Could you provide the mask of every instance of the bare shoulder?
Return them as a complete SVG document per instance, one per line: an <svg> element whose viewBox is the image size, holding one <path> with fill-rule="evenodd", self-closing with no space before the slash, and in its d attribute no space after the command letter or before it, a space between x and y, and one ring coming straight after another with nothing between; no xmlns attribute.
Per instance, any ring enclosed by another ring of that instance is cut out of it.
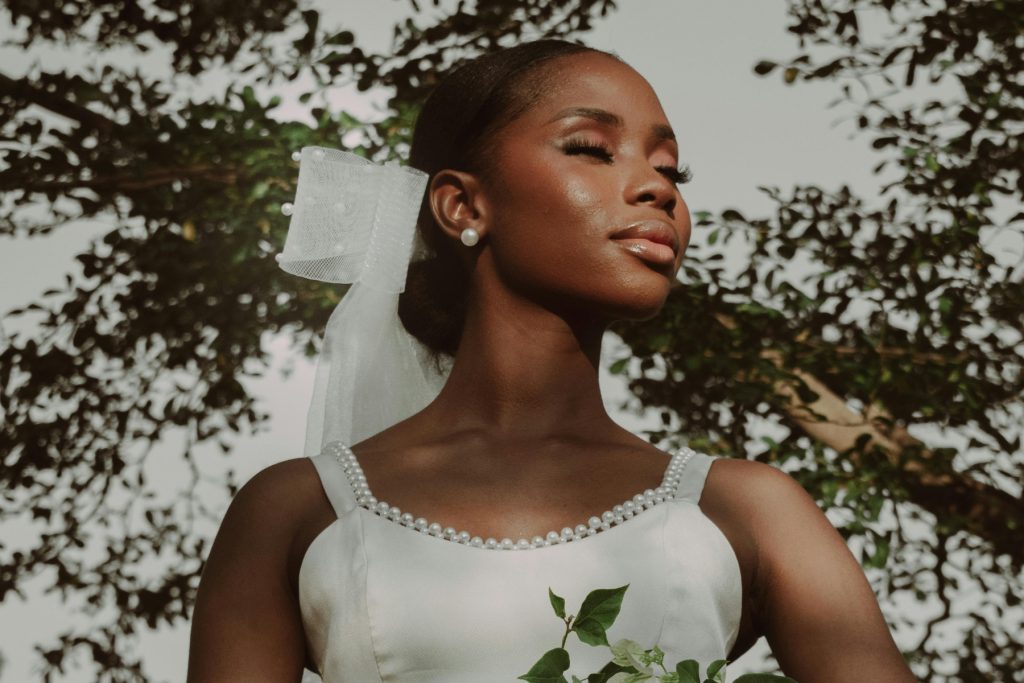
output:
<svg viewBox="0 0 1024 683"><path fill-rule="evenodd" d="M236 493L223 518L202 573L193 614L188 677L189 681L264 681L297 679L307 658L297 595L297 568L310 534L315 532L318 521L329 509L312 462L307 458L296 458L271 465L257 473Z"/></svg>
<svg viewBox="0 0 1024 683"><path fill-rule="evenodd" d="M725 457L716 459L708 474L701 505L719 509L724 513L736 514L746 518L748 513L755 510L763 511L767 505L784 514L805 514L809 511L808 504L818 512L817 504L801 485L789 474L774 466L756 461Z"/></svg>
<svg viewBox="0 0 1024 683"><path fill-rule="evenodd" d="M297 457L272 464L257 472L239 489L231 503L231 508L241 508L251 511L254 515L266 518L283 517L301 516L309 510L311 501L315 501L322 491L319 477L311 459L306 457Z"/></svg>
<svg viewBox="0 0 1024 683"><path fill-rule="evenodd" d="M716 460L708 475L705 504L741 537L749 539L753 548L756 577L754 591L759 630L764 633L785 674L805 683L842 683L866 680L915 681L896 646L865 574L843 539L810 494L792 476L773 466L758 462L725 458Z"/></svg>
<svg viewBox="0 0 1024 683"><path fill-rule="evenodd" d="M260 544L270 544L282 554L290 584L296 586L299 565L307 547L317 533L334 519L335 515L323 489L320 478L311 459L307 457L298 457L273 464L259 471L238 491L224 519L224 526L229 525L243 537L250 536L259 537Z"/></svg>
<svg viewBox="0 0 1024 683"><path fill-rule="evenodd" d="M833 550L845 550L845 545L811 495L791 475L772 465L756 461L734 458L720 458L715 461L708 474L701 506L712 518L716 517L744 536L752 546L756 555L752 559L759 571L757 579L766 580L772 561L787 555L792 551L791 543L811 533L828 537Z"/></svg>

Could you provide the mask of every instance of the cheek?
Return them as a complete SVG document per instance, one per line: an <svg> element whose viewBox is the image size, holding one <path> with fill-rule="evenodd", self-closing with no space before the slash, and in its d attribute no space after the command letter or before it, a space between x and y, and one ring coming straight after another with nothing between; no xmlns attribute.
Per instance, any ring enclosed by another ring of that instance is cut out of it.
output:
<svg viewBox="0 0 1024 683"><path fill-rule="evenodd" d="M607 231L613 223L607 209L615 192L610 173L600 174L596 168L583 167L578 161L568 163L556 155L545 163L542 155L535 163L524 163L508 167L505 181L497 190L496 232L500 233L499 240L509 245L557 235L567 245L592 239L595 233Z"/></svg>
<svg viewBox="0 0 1024 683"><path fill-rule="evenodd" d="M574 170L549 166L534 168L519 175L514 182L501 189L501 198L496 208L492 246L497 267L507 276L516 279L525 278L542 287L565 285L573 272L592 272L601 267L607 232L614 223L609 207L610 188L606 188L595 178Z"/></svg>

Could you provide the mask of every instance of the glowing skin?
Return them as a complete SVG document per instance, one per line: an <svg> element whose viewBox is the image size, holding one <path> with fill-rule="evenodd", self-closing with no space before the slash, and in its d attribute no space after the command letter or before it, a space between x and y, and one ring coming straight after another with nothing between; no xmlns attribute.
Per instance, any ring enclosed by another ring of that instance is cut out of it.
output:
<svg viewBox="0 0 1024 683"><path fill-rule="evenodd" d="M655 315L663 305L690 238L691 224L686 204L671 177L679 164L678 147L661 105L649 84L628 66L601 54L582 54L558 60L568 77L553 76L549 94L499 133L495 141L495 172L484 192L490 222L486 230L488 246L482 250L476 267L493 272L512 289L529 292L549 303L560 302L559 310L571 306L608 322L618 319L643 319ZM673 230L681 249L667 259L664 246L642 241L616 242L609 237L637 220L661 220Z"/></svg>

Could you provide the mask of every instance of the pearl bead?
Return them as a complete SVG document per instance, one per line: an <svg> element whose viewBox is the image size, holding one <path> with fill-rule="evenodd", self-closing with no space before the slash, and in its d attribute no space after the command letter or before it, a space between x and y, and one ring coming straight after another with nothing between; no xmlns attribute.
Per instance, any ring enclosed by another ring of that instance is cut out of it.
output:
<svg viewBox="0 0 1024 683"><path fill-rule="evenodd" d="M333 455L341 467L359 504L374 513L420 532L442 539L487 549L527 550L585 539L633 517L641 512L676 496L684 467L694 452L687 449L679 451L673 455L662 484L654 489L647 489L598 516L591 516L586 523L563 527L560 531L549 531L546 536L536 535L532 539L522 538L515 541L509 538L484 540L479 536L473 536L467 531L459 531L411 514L376 498L370 490L365 476L354 453L342 442L333 442L324 447L324 453ZM323 150L314 150L313 155L321 157L325 156Z"/></svg>
<svg viewBox="0 0 1024 683"><path fill-rule="evenodd" d="M286 202L281 205L281 213L286 216L291 216L294 210L294 206L291 202Z"/></svg>
<svg viewBox="0 0 1024 683"><path fill-rule="evenodd" d="M296 162L297 162L301 161L301 157L302 157L301 151L294 151L291 155L291 159Z"/></svg>

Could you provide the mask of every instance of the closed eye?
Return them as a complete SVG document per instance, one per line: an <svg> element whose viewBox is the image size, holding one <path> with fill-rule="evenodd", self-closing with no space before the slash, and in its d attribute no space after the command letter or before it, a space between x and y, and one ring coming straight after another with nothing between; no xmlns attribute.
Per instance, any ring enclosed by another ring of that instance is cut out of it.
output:
<svg viewBox="0 0 1024 683"><path fill-rule="evenodd" d="M670 166L662 166L656 167L658 171L662 173L675 184L685 184L692 180L693 175L688 165L684 164L677 168Z"/></svg>
<svg viewBox="0 0 1024 683"><path fill-rule="evenodd" d="M590 141L580 138L573 138L566 141L563 151L569 155L587 154L601 159L608 162L612 161L612 155L608 148L600 143Z"/></svg>
<svg viewBox="0 0 1024 683"><path fill-rule="evenodd" d="M592 156L608 163L613 162L613 155L607 147L599 142L591 141L581 138L573 138L566 141L562 151L569 155L578 155L583 154ZM692 180L692 173L687 164L677 168L670 166L659 166L655 168L674 184L683 184Z"/></svg>

